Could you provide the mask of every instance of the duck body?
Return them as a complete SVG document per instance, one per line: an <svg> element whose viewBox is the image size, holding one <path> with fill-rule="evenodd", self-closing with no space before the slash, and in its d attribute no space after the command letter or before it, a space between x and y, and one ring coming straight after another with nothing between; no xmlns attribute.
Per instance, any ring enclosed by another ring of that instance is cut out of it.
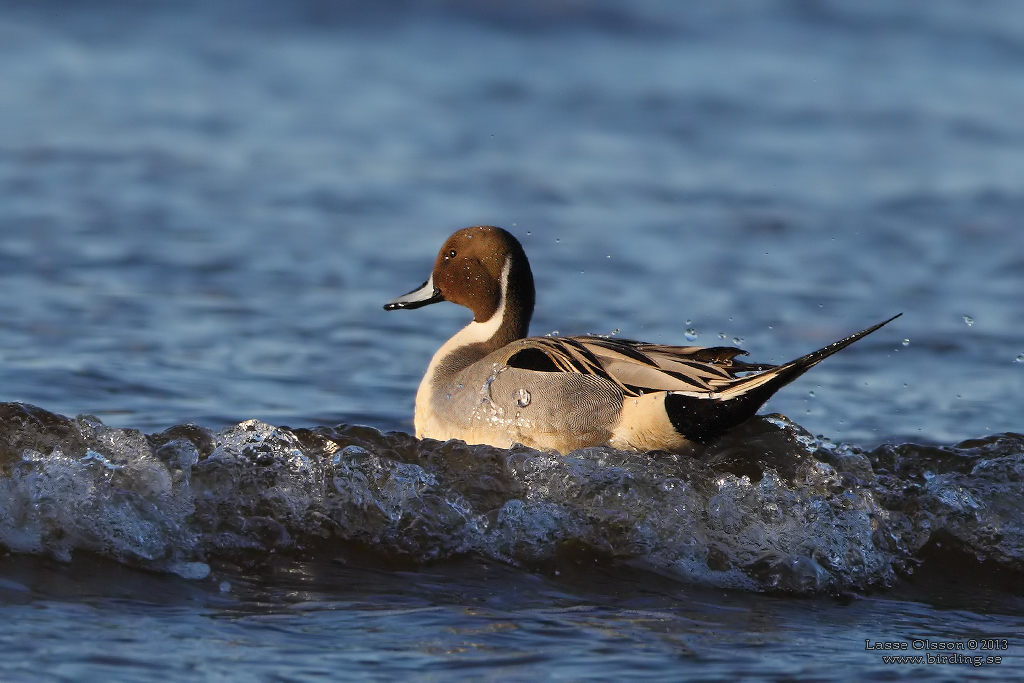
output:
<svg viewBox="0 0 1024 683"><path fill-rule="evenodd" d="M622 450L683 452L695 441L709 440L746 420L775 392L821 360L886 324L889 320L784 365L751 364L736 359L747 352L733 347L669 346L601 337L527 337L535 296L532 274L523 248L511 234L492 226L476 226L453 233L439 252L431 277L419 288L386 304L386 310L415 308L445 300L468 306L475 318L434 354L417 392L414 420L417 438L454 439L506 448L516 443L562 453L589 446L609 445Z"/></svg>
<svg viewBox="0 0 1024 683"><path fill-rule="evenodd" d="M505 448L517 442L536 448L567 453L578 448L610 442L615 421L624 398L613 384L597 376L571 373L543 373L507 365L521 344L514 342L461 369L445 363L443 357L433 372L424 378L417 393L415 423L417 436L445 440L453 438Z"/></svg>

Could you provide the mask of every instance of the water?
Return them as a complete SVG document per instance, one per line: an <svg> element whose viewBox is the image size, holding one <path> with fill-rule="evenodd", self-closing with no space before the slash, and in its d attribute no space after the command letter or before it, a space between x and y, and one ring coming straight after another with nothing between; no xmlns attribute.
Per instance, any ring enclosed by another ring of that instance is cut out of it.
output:
<svg viewBox="0 0 1024 683"><path fill-rule="evenodd" d="M1021 431L1023 290L1024 26L1014 3L732 3L696 8L666 2L536 3L175 3L56 3L0 5L0 399L39 406L0 405L0 540L9 552L0 562L0 677L10 680L232 678L303 680L342 671L359 680L670 680L934 678L1004 680L1021 666L1024 441ZM786 361L901 311L899 321L831 358L770 401L759 418L692 460L589 450L565 459L535 452L421 443L409 438L414 391L431 353L468 318L457 306L385 314L380 305L423 281L439 246L453 229L480 222L505 226L522 240L539 286L533 334L607 333L665 343L740 341L754 361ZM954 640L1010 638L1002 665L887 665L863 640Z"/></svg>

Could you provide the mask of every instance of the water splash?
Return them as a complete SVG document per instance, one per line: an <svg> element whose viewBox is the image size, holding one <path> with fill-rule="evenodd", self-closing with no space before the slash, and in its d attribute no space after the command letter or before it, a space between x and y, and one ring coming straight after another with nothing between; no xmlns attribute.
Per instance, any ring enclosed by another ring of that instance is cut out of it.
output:
<svg viewBox="0 0 1024 683"><path fill-rule="evenodd" d="M758 417L688 455L628 453L604 447L583 449L563 457L518 446L507 450L414 438L357 426L289 430L250 420L216 433L195 425L180 425L152 435L106 427L92 417L70 419L22 404L0 404L0 543L15 552L46 554L65 561L75 550L87 550L133 565L195 578L207 575L212 558L259 558L281 553L335 557L356 546L402 562L422 563L473 553L530 569L581 553L606 562L628 561L701 584L805 594L888 586L916 567L922 547L936 538L1016 571L1024 571L1024 509L1018 497L1024 478L1024 435L1005 434L945 447L899 444L867 451L814 437L781 415Z"/></svg>

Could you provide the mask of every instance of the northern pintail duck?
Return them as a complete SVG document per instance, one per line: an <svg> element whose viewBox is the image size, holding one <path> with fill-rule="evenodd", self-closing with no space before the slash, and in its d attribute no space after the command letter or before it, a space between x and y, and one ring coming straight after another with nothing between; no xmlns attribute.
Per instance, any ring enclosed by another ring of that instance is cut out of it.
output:
<svg viewBox="0 0 1024 683"><path fill-rule="evenodd" d="M883 326L899 315L784 365L756 364L737 360L746 351L731 347L670 346L594 336L526 337L536 298L531 268L521 244L508 231L490 225L457 230L442 246L429 279L422 286L385 304L385 310L411 309L446 300L470 308L475 318L435 353L417 390L414 419L417 438L454 439L506 448L515 443L565 454L581 447L607 445L623 450L684 452L691 442L711 439L748 419L778 390L822 360Z"/></svg>

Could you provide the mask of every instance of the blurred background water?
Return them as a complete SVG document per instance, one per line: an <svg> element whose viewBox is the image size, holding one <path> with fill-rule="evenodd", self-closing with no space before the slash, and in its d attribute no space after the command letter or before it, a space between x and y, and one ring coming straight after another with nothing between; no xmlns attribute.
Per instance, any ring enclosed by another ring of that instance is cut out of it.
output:
<svg viewBox="0 0 1024 683"><path fill-rule="evenodd" d="M1015 2L736 1L696 4L661 1L499 0L120 2L0 2L0 397L67 415L90 414L115 427L155 432L190 421L216 431L249 418L300 429L348 422L410 433L414 391L433 351L468 319L458 306L385 314L380 305L424 281L440 243L456 228L483 223L503 226L521 238L539 287L533 333L608 333L665 343L737 343L756 361L785 361L902 311L900 320L817 367L767 404L815 435L865 448L912 442L942 446L1020 429L1024 381L1024 15ZM289 577L218 567L202 587L83 559L68 565L14 555L3 559L6 605L4 676L141 680L156 645L134 642L134 631L153 629L155 643L236 643L240 668L203 669L204 653L174 659L182 676L228 677L242 670L287 681L314 676L342 636L360 655L329 661L368 681L410 675L439 680L606 679L645 675L652 679L734 680L743 675L857 678L880 659L857 649L858 638L914 633L1021 630L1020 581L1003 582L997 597L943 606L942 590L870 599L854 608L700 589L650 576L571 580L490 563L411 572L291 567ZM97 631L125 640L124 662L94 660L105 650L80 640ZM363 608L398 610L367 636ZM410 661L390 653L411 636L419 649ZM131 575L125 593L102 578L109 572ZM1005 669L971 669L968 674L1005 680ZM487 654L464 656L463 632ZM841 671L818 656L828 650L849 665ZM856 632L828 631L822 613ZM245 588L219 593L221 574Z"/></svg>

